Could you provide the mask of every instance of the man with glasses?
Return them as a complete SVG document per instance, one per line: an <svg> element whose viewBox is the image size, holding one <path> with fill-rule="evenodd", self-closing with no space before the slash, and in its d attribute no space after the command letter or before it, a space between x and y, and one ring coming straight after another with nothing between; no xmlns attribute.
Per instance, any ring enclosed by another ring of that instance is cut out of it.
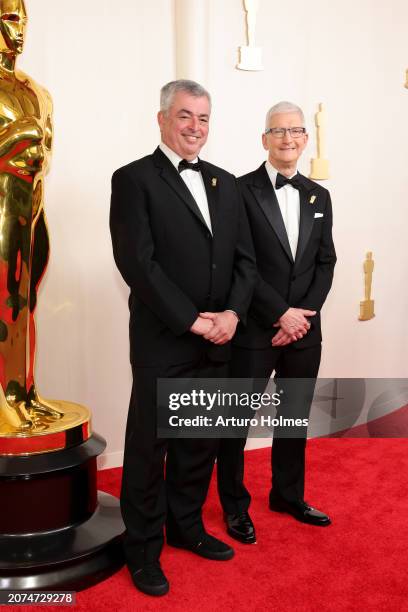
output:
<svg viewBox="0 0 408 612"><path fill-rule="evenodd" d="M331 287L336 256L332 238L332 210L329 191L297 172L297 163L308 142L303 113L298 106L288 102L279 102L268 111L262 142L269 159L257 169L239 179L246 206L255 247L258 270L258 279L246 326L239 326L235 339L231 368L231 377L262 379L253 384L262 391L274 371L277 379L307 379L306 391L300 402L284 401L278 412L307 418L320 363L321 351L320 311ZM304 501L304 485L306 428L291 433L275 427L272 457L272 486L269 497L270 510L288 513L300 521L313 525L326 526L331 522L327 515L317 510ZM223 439L218 453L217 464L219 492L229 535L244 543L255 543L255 530L248 512L251 497L243 483L245 439ZM286 385L294 397L300 386L293 381Z"/></svg>

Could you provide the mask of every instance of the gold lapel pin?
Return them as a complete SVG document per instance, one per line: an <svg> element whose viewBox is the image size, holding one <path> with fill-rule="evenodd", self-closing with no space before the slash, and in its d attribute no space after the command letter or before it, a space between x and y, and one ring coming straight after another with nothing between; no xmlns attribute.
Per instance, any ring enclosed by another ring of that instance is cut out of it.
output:
<svg viewBox="0 0 408 612"><path fill-rule="evenodd" d="M309 204L313 204L315 202L316 198L316 196L314 195L312 195L309 202L311 203Z"/></svg>
<svg viewBox="0 0 408 612"><path fill-rule="evenodd" d="M212 178L211 185L212 183L212 187L216 187L217 185L217 178Z"/></svg>

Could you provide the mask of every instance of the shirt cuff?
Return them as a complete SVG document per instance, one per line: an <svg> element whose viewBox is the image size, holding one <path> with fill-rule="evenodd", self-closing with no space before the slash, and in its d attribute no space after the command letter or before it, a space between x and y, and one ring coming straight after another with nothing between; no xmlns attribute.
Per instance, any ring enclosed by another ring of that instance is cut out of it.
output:
<svg viewBox="0 0 408 612"><path fill-rule="evenodd" d="M240 320L240 319L238 315L234 310L230 309L226 309L225 312L229 312L233 313L237 318L239 322Z"/></svg>

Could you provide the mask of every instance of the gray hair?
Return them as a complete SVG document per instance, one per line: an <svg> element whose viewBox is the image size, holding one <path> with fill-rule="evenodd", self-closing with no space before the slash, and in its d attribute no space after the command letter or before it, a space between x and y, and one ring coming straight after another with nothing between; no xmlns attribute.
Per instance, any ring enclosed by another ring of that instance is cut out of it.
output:
<svg viewBox="0 0 408 612"><path fill-rule="evenodd" d="M191 80L179 79L168 83L161 88L160 95L160 110L166 114L172 105L175 96L177 92L182 91L187 93L195 97L207 97L211 109L211 97L207 90L197 82Z"/></svg>
<svg viewBox="0 0 408 612"><path fill-rule="evenodd" d="M286 101L281 101L270 108L267 113L265 123L265 129L268 129L270 126L270 122L273 115L280 113L293 113L295 112L299 114L301 118L303 126L305 126L305 118L302 109L298 106L290 102Z"/></svg>

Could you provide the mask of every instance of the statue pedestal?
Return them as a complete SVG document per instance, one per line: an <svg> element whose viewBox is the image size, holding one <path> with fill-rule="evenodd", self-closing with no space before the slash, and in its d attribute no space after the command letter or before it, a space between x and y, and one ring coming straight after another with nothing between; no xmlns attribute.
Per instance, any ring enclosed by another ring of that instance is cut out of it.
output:
<svg viewBox="0 0 408 612"><path fill-rule="evenodd" d="M47 400L41 399L41 404L45 409L54 410L63 416L56 418L41 414L41 409L32 408L27 411L33 420L33 426L28 429L21 429L13 420L17 415L16 410L1 402L0 396L0 456L11 455L15 456L20 455L30 456L34 454L56 451L69 448L87 440L91 435L91 415L88 409L82 405L62 400Z"/></svg>
<svg viewBox="0 0 408 612"><path fill-rule="evenodd" d="M90 438L62 450L43 452L29 456L0 455L0 589L15 590L54 590L63 588L67 590L79 590L95 584L109 576L124 564L121 537L124 530L119 507L119 500L112 496L97 492L96 481L96 458L104 449L107 443L94 433Z"/></svg>
<svg viewBox="0 0 408 612"><path fill-rule="evenodd" d="M327 159L317 158L311 160L311 172L309 178L316 180L324 180L329 178L329 162Z"/></svg>
<svg viewBox="0 0 408 612"><path fill-rule="evenodd" d="M369 320L375 317L374 309L374 300L365 300L360 302L360 313L359 320Z"/></svg>
<svg viewBox="0 0 408 612"><path fill-rule="evenodd" d="M243 46L239 47L240 59L237 68L241 70L254 71L259 71L264 69L262 62L262 50L260 47Z"/></svg>

